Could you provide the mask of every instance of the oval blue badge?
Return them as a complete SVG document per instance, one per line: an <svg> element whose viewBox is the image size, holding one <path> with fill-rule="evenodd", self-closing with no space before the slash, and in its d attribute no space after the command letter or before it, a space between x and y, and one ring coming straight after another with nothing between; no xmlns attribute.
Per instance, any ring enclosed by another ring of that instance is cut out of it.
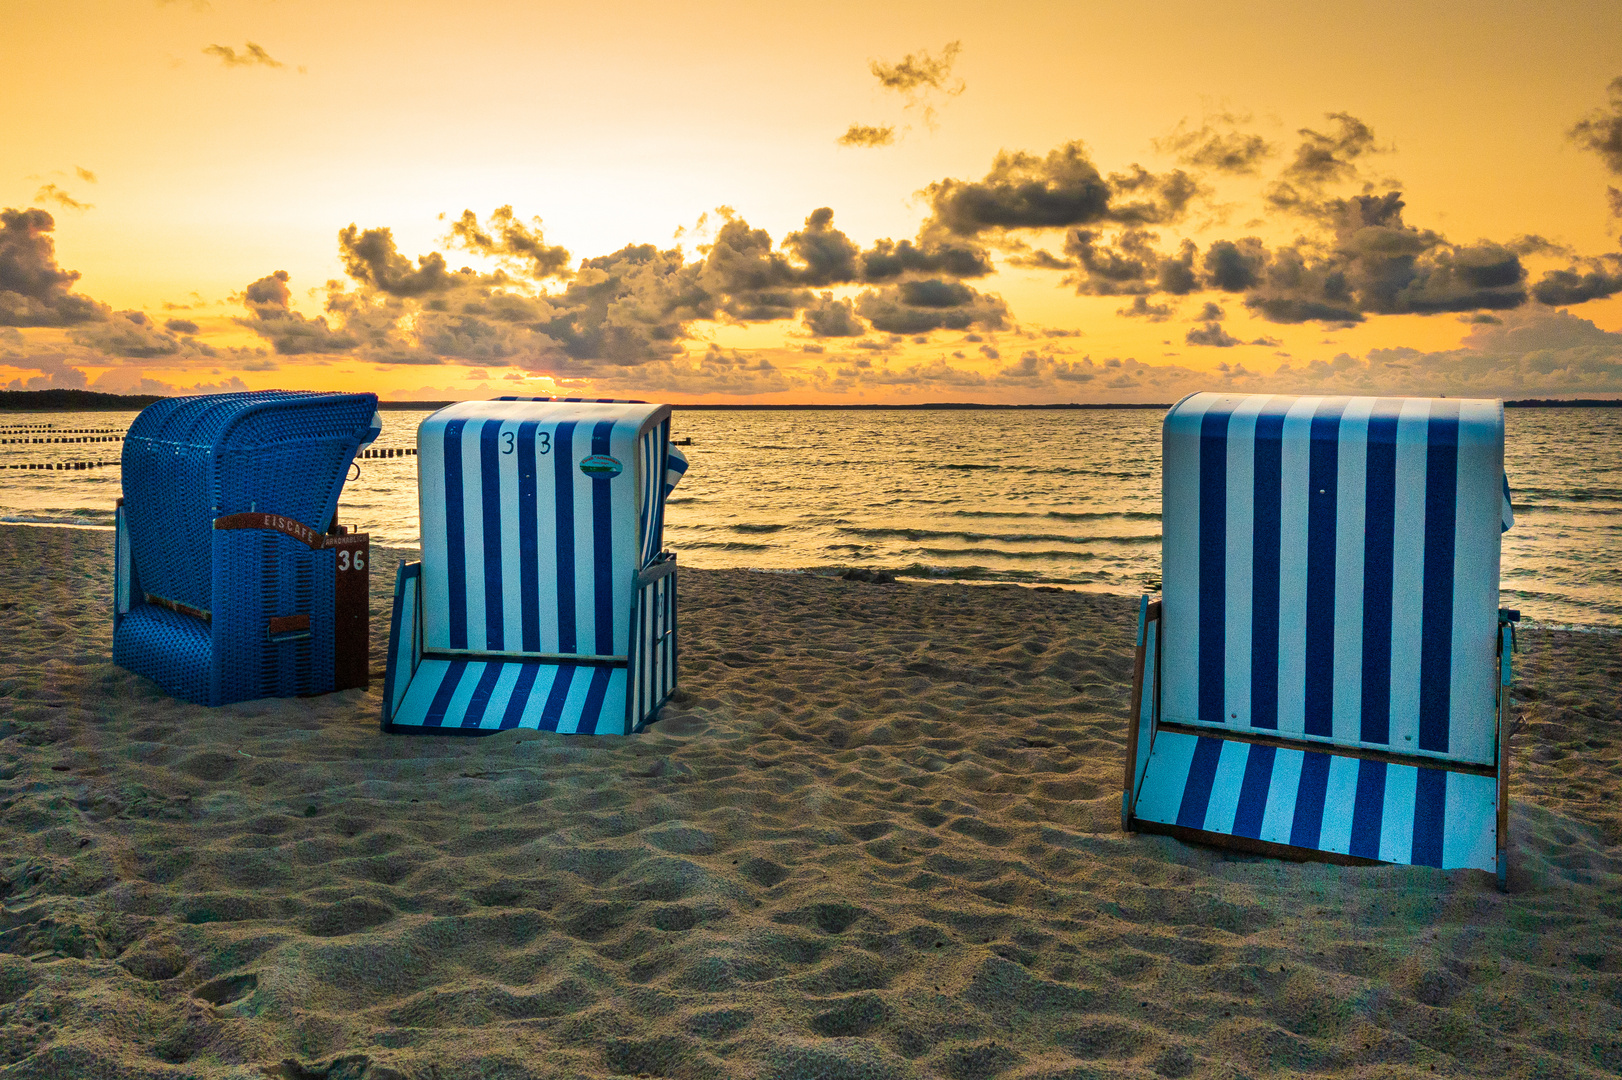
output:
<svg viewBox="0 0 1622 1080"><path fill-rule="evenodd" d="M623 465L617 458L606 455L592 455L581 461L580 466L581 471L591 477L611 478L619 475L623 470Z"/></svg>

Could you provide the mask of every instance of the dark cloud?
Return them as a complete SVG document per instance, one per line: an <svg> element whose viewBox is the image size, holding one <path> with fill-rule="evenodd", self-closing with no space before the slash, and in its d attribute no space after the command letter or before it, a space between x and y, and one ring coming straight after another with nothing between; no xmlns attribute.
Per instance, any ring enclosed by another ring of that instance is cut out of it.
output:
<svg viewBox="0 0 1622 1080"><path fill-rule="evenodd" d="M174 356L184 351L212 356L212 350L203 345L189 347L172 333L157 326L141 311L121 311L113 313L106 319L84 325L72 331L71 336L75 343L108 356L138 359L149 359Z"/></svg>
<svg viewBox="0 0 1622 1080"><path fill-rule="evenodd" d="M338 234L340 256L349 275L358 282L394 297L417 297L451 289L473 277L469 272L454 274L447 270L445 259L438 251L419 257L415 269L408 258L398 253L390 228L373 228L362 232L352 223Z"/></svg>
<svg viewBox="0 0 1622 1080"><path fill-rule="evenodd" d="M63 270L57 265L53 240L54 220L44 209L0 209L0 326L70 326L107 318L107 306L69 291L80 276L78 272Z"/></svg>
<svg viewBox="0 0 1622 1080"><path fill-rule="evenodd" d="M1185 337L1186 343L1194 345L1225 348L1243 344L1240 340L1227 333L1218 321L1208 321L1197 327L1189 329Z"/></svg>
<svg viewBox="0 0 1622 1080"><path fill-rule="evenodd" d="M1609 102L1607 107L1596 110L1575 125L1568 134L1578 145L1599 154L1611 172L1622 175L1622 76L1609 83Z"/></svg>
<svg viewBox="0 0 1622 1080"><path fill-rule="evenodd" d="M51 202L63 208L82 211L94 208L92 204L82 202L75 199L55 183L47 183L38 189L32 200L36 202Z"/></svg>
<svg viewBox="0 0 1622 1080"><path fill-rule="evenodd" d="M867 125L852 123L847 130L837 141L842 146L874 148L892 145L895 141L895 128L891 125Z"/></svg>
<svg viewBox="0 0 1622 1080"><path fill-rule="evenodd" d="M951 72L962 43L955 40L945 45L938 56L932 56L926 49L906 56L898 62L871 61L870 70L883 88L907 94L915 94L921 91L931 90L953 95L963 92L962 81L951 83Z"/></svg>
<svg viewBox="0 0 1622 1080"><path fill-rule="evenodd" d="M814 287L853 282L859 277L857 263L860 252L858 246L842 232L832 226L833 209L825 207L813 211L805 220L804 230L787 235L781 244L798 258L804 266L798 277L799 282Z"/></svg>
<svg viewBox="0 0 1622 1080"><path fill-rule="evenodd" d="M999 329L1004 326L1008 315L1006 304L999 296L983 294L960 282L930 279L918 281L907 281L863 293L857 300L856 310L878 330L898 334L917 334L939 329L963 330L972 327Z"/></svg>
<svg viewBox="0 0 1622 1080"><path fill-rule="evenodd" d="M1294 158L1279 178L1265 193L1265 200L1272 209L1312 216L1324 211L1320 198L1329 185L1354 180L1359 174L1359 160L1373 153L1384 152L1376 146L1373 129L1359 119L1344 112L1326 114L1335 127L1328 134L1304 127L1298 131L1300 139Z"/></svg>
<svg viewBox="0 0 1622 1080"><path fill-rule="evenodd" d="M1614 217L1622 218L1622 190L1614 187L1607 187L1607 199L1610 213Z"/></svg>
<svg viewBox="0 0 1622 1080"><path fill-rule="evenodd" d="M1155 247L1156 235L1141 229L1130 228L1123 231L1112 245L1104 242L1101 231L1077 228L1066 236L1064 251L1083 273L1065 279L1066 284L1075 284L1078 293L1094 295L1124 295L1152 293L1162 257Z"/></svg>
<svg viewBox="0 0 1622 1080"><path fill-rule="evenodd" d="M1622 291L1622 261L1611 255L1608 260L1588 260L1577 268L1563 269L1546 272L1533 288L1532 295L1540 303L1551 306L1565 306L1597 299L1604 299Z"/></svg>
<svg viewBox="0 0 1622 1080"><path fill-rule="evenodd" d="M1225 317L1225 311L1220 305L1209 301L1204 303L1200 313L1196 317L1196 321L1205 322L1221 322Z"/></svg>
<svg viewBox="0 0 1622 1080"><path fill-rule="evenodd" d="M835 300L830 292L825 292L805 309L803 320L805 326L815 337L858 337L865 333L865 328L855 315L852 302L848 300Z"/></svg>
<svg viewBox="0 0 1622 1080"><path fill-rule="evenodd" d="M1134 226L1177 221L1202 189L1195 179L1180 170L1156 175L1134 165L1129 171L1104 177L1090 159L1082 142L1072 141L1040 157L1024 152L999 152L986 176L980 181L963 181L949 178L932 183L921 192L931 206L931 218L925 229L971 239L987 232L1070 227L1109 222Z"/></svg>
<svg viewBox="0 0 1622 1080"><path fill-rule="evenodd" d="M1261 162L1274 154L1276 149L1258 134L1236 130L1241 119L1228 115L1210 118L1197 129L1189 129L1185 120L1168 136L1152 141L1156 151L1174 156L1182 164L1211 171L1238 175L1256 173Z"/></svg>
<svg viewBox="0 0 1622 1080"><path fill-rule="evenodd" d="M991 274L995 269L989 254L977 245L948 238L930 238L916 244L908 239L897 242L886 239L877 240L872 247L861 254L861 280L871 283L885 282L907 275L945 275L961 278L975 278Z"/></svg>
<svg viewBox="0 0 1622 1080"><path fill-rule="evenodd" d="M250 313L249 318L237 320L269 341L277 354L286 355L340 353L353 349L359 342L355 337L345 333L332 331L323 317L311 319L292 309L288 271L279 270L249 284L243 291L242 301ZM174 330L178 322L195 329L197 325L183 320L170 320L169 327Z"/></svg>
<svg viewBox="0 0 1622 1080"><path fill-rule="evenodd" d="M218 56L225 67L263 66L273 68L283 68L284 64L270 56L266 50L256 43L247 42L242 53L238 53L230 46L215 44L206 47L201 51L206 55Z"/></svg>
<svg viewBox="0 0 1622 1080"><path fill-rule="evenodd" d="M164 326L166 330L179 334L195 335L199 330L198 324L190 320L177 318L172 318L165 321Z"/></svg>
<svg viewBox="0 0 1622 1080"><path fill-rule="evenodd" d="M1151 304L1146 295L1137 295L1129 307L1117 309L1116 314L1123 317L1142 318L1151 323L1168 321L1174 313L1172 306L1165 304Z"/></svg>
<svg viewBox="0 0 1622 1080"><path fill-rule="evenodd" d="M1249 237L1237 241L1217 240L1207 248L1203 261L1207 283L1211 288L1231 292L1243 292L1255 287L1260 281L1262 272L1268 262L1268 254L1260 239Z"/></svg>
<svg viewBox="0 0 1622 1080"><path fill-rule="evenodd" d="M482 227L473 211L465 210L452 224L445 242L481 255L498 259L534 280L565 279L571 274L569 253L564 247L545 244L541 219L536 216L528 226L515 217L511 204L497 208Z"/></svg>

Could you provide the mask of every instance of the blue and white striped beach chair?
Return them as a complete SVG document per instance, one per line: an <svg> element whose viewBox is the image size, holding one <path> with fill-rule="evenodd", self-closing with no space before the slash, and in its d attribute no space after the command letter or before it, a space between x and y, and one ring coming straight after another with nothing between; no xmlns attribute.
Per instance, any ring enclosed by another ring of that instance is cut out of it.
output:
<svg viewBox="0 0 1622 1080"><path fill-rule="evenodd" d="M1163 421L1163 599L1140 605L1139 647L1123 806L1123 826L1278 855L1478 869L1507 874L1507 726L1513 613L1499 609L1500 534L1511 522L1505 473L1503 403L1483 400L1253 396L1200 393L1178 402Z"/></svg>
<svg viewBox="0 0 1622 1080"><path fill-rule="evenodd" d="M390 635L383 713L383 730L476 734L514 728L597 734L629 734L647 723L676 687L676 555L661 550L665 499L686 468L686 459L669 445L670 407L634 402L504 398L455 404L424 419L417 434L423 559L399 569Z"/></svg>
<svg viewBox="0 0 1622 1080"><path fill-rule="evenodd" d="M165 399L148 407L131 423L122 452L122 494L116 514L113 660L120 666L155 680L168 694L201 704L216 705L264 697L306 695L367 685L367 536L336 527L335 511L346 473L358 452L376 438L381 428L375 395L258 391Z"/></svg>

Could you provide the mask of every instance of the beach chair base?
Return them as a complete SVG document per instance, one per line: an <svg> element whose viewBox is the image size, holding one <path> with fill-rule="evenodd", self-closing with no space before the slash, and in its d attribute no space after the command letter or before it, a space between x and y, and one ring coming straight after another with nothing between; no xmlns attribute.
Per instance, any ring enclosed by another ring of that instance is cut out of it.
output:
<svg viewBox="0 0 1622 1080"><path fill-rule="evenodd" d="M1244 733L1162 721L1158 714L1158 606L1145 600L1140 606L1138 652L1123 804L1123 827L1256 854L1354 865L1384 863L1479 869L1496 875L1501 887L1507 884L1507 728L1512 634L1506 621L1502 636L1498 763L1479 765L1364 750L1263 733Z"/></svg>
<svg viewBox="0 0 1622 1080"><path fill-rule="evenodd" d="M382 730L386 733L489 735L507 729L550 731L566 734L627 735L644 729L674 691L676 675L675 560L669 554L639 574L631 626L638 629L627 657L535 657L519 655L436 652L423 649L420 563L401 564L398 573L386 674Z"/></svg>

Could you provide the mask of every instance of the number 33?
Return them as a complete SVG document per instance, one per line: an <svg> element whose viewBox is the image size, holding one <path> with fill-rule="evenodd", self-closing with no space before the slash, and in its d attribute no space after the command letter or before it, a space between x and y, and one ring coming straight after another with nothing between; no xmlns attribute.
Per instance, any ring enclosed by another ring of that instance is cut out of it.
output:
<svg viewBox="0 0 1622 1080"><path fill-rule="evenodd" d="M537 452L542 455L549 454L551 447L551 439L550 432L542 431L537 434ZM511 431L501 432L501 437L503 441L502 454L513 454L515 447L515 433Z"/></svg>

